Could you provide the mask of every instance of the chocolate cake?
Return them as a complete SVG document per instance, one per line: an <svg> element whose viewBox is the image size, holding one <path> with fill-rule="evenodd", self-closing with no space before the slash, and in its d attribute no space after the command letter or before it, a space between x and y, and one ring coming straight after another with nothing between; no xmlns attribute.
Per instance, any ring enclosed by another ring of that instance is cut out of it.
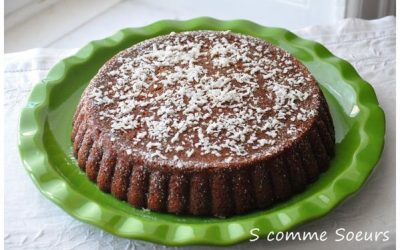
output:
<svg viewBox="0 0 400 250"><path fill-rule="evenodd" d="M83 93L73 121L72 139L74 152L80 167L100 189L130 203L135 207L168 213L226 217L269 207L302 191L327 169L334 152L335 141L333 123L324 97L316 81L304 65L284 50L259 39L230 32L194 31L156 37L137 44L117 54L102 67Z"/></svg>

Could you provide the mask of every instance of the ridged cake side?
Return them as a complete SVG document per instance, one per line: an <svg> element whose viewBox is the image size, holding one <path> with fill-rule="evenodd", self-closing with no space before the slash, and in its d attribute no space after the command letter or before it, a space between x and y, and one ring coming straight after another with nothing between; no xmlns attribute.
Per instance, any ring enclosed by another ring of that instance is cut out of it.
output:
<svg viewBox="0 0 400 250"><path fill-rule="evenodd" d="M195 171L178 168L164 168L160 166L147 166L124 151L119 151L115 149L109 137L86 119L85 102L81 103L74 118L72 136L74 153L82 170L86 172L88 178L96 183L102 191L110 193L118 199L127 201L135 207L149 209L153 211L197 215L225 217L249 212L254 210L266 208L280 201L284 200L305 189L307 185L315 181L321 173L327 170L330 160L333 156L335 143L333 123L326 102L321 92L321 104L310 129L301 137L280 154L264 162L236 168L217 168L199 169Z"/></svg>

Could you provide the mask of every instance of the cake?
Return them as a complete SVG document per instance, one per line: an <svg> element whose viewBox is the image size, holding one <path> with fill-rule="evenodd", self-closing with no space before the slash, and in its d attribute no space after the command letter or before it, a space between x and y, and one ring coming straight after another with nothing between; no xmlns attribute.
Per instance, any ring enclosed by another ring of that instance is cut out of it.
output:
<svg viewBox="0 0 400 250"><path fill-rule="evenodd" d="M335 141L332 119L325 99L315 79L303 64L284 50L260 39L227 31L191 31L166 35L143 41L115 55L99 70L83 93L73 120L72 142L75 156L81 169L102 191L110 193L118 199L126 201L135 207L160 212L201 216L227 217L267 208L302 191L329 167L329 161L333 157Z"/></svg>

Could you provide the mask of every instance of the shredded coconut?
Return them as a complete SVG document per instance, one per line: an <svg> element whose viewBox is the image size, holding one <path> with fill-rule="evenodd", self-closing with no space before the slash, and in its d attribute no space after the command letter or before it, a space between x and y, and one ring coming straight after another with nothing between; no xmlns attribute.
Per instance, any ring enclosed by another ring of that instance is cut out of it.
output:
<svg viewBox="0 0 400 250"><path fill-rule="evenodd" d="M199 32L190 35L180 34L172 34L166 37L162 43L149 43L137 51L134 46L116 57L118 64L108 71L104 85L96 86L91 89L89 96L95 104L101 107L100 119L107 121L114 136L132 131L137 131L133 140L135 147L126 150L128 155L142 147L147 149L152 157L166 159L169 152L175 161L186 157L190 159L193 155L222 157L225 162L230 163L236 157L245 157L256 150L262 150L266 152L284 138L296 136L301 129L295 124L308 120L317 114L309 99L314 90L305 84L311 80L309 73L296 63L288 53L271 45L243 36L227 33Z"/></svg>

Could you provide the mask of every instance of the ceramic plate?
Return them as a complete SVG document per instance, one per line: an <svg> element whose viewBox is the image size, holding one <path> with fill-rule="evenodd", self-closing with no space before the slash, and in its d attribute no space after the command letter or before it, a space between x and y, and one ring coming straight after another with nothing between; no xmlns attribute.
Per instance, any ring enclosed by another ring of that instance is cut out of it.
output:
<svg viewBox="0 0 400 250"><path fill-rule="evenodd" d="M373 88L359 76L353 67L347 62L334 56L321 44L300 38L285 29L264 27L246 20L221 21L209 18L198 18L186 21L160 21L145 27L124 29L107 38L91 42L74 55L63 60L54 66L46 77L34 87L27 103L21 114L19 132L19 147L22 160L30 176L41 192L75 218L97 226L113 234L123 237L145 240L168 245L185 245L196 244L229 245L251 238L250 229L259 228L259 235L265 235L272 231L284 231L327 214L345 198L360 189L379 159L383 147L385 128L384 114L379 105ZM305 64L318 81L328 102L333 117L336 134L336 154L328 171L324 174L304 192L269 209L227 219L201 218L164 214L137 209L102 192L81 172L73 156L70 138L72 118L82 92L90 80L104 63L118 52L146 39L172 32L180 32L189 30L228 30L261 38L288 51Z"/></svg>

